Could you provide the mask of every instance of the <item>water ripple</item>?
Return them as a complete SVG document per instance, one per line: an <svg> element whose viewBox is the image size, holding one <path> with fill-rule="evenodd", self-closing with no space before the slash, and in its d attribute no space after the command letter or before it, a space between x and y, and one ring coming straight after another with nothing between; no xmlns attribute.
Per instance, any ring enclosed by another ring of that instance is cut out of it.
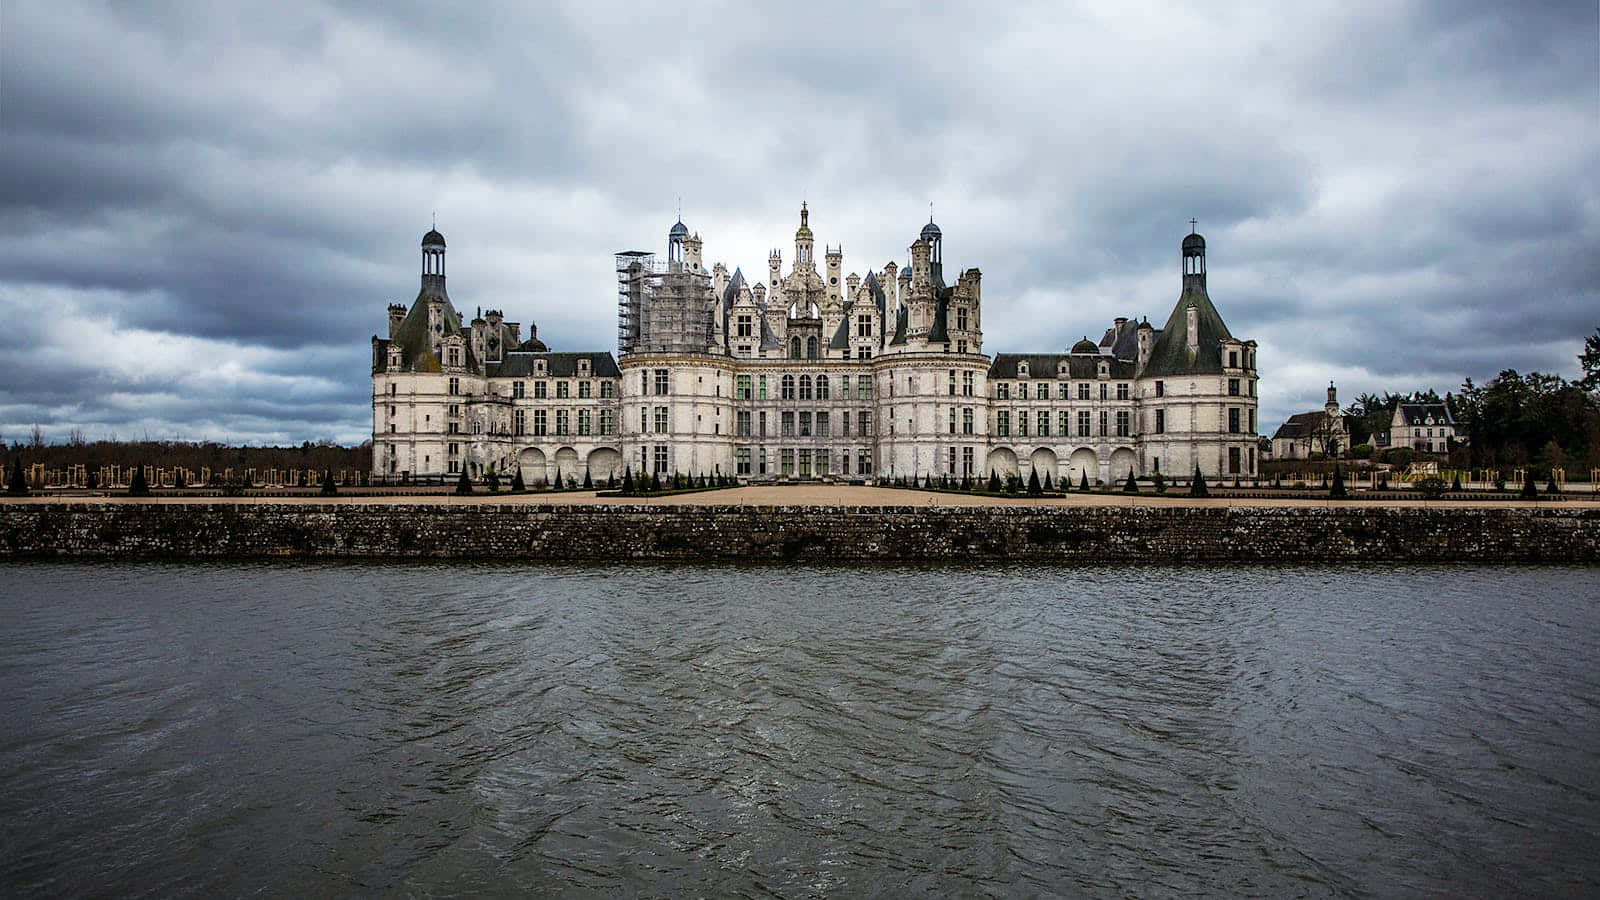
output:
<svg viewBox="0 0 1600 900"><path fill-rule="evenodd" d="M1596 894L1600 879L1593 849L1600 824L1599 572L1569 568L1221 568L1000 566L981 569L484 566L23 566L0 568L0 756L0 882L16 895L410 894L840 896Z"/></svg>

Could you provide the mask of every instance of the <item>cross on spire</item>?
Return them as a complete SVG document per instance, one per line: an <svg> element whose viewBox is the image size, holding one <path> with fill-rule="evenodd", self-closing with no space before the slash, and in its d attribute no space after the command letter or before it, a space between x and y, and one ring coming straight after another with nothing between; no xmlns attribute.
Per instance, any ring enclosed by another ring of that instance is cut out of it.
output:
<svg viewBox="0 0 1600 900"><path fill-rule="evenodd" d="M1189 220L1191 227L1191 234L1196 233L1196 229L1197 221L1194 217Z"/></svg>

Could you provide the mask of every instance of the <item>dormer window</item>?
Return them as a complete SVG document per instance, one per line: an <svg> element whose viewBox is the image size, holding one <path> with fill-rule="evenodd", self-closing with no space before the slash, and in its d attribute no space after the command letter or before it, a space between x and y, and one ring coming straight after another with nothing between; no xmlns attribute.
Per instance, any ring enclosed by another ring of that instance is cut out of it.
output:
<svg viewBox="0 0 1600 900"><path fill-rule="evenodd" d="M1109 375L1109 369L1107 364L1103 361L1100 361L1098 368L1098 378L1107 378Z"/></svg>
<svg viewBox="0 0 1600 900"><path fill-rule="evenodd" d="M538 376L543 376L547 375L547 363L545 360L541 359L534 362L534 374Z"/></svg>
<svg viewBox="0 0 1600 900"><path fill-rule="evenodd" d="M1018 362L1017 374L1019 378L1024 379L1029 378L1029 365L1026 359Z"/></svg>
<svg viewBox="0 0 1600 900"><path fill-rule="evenodd" d="M580 358L577 363L578 375L581 377L588 377L591 372L590 368L591 364L590 360L586 358Z"/></svg>
<svg viewBox="0 0 1600 900"><path fill-rule="evenodd" d="M1063 379L1067 379L1070 375L1069 361L1063 358L1058 361L1058 378Z"/></svg>

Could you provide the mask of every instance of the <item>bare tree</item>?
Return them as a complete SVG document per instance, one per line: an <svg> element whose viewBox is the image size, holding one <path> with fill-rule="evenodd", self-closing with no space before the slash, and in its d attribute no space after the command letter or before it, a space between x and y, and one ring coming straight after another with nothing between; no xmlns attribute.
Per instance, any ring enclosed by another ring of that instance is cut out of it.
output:
<svg viewBox="0 0 1600 900"><path fill-rule="evenodd" d="M36 450L42 450L45 445L43 434L41 427L36 423L32 429L30 439L30 448Z"/></svg>

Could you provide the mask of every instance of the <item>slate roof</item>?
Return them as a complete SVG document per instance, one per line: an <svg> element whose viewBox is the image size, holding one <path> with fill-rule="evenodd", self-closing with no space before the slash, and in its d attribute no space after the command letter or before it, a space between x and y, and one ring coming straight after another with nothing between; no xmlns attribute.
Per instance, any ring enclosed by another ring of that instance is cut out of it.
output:
<svg viewBox="0 0 1600 900"><path fill-rule="evenodd" d="M1220 341L1233 339L1221 317L1210 300L1199 276L1186 276L1183 291L1169 319L1152 346L1151 354L1144 371L1144 376L1168 376L1224 373ZM1189 349L1187 310L1192 307L1197 310L1198 349L1192 354Z"/></svg>
<svg viewBox="0 0 1600 900"><path fill-rule="evenodd" d="M1455 425L1454 421L1447 406L1443 403L1402 403L1397 406L1406 426L1412 427L1428 425L1427 418L1431 415L1434 425Z"/></svg>
<svg viewBox="0 0 1600 900"><path fill-rule="evenodd" d="M897 311L896 321L894 334L889 341L889 345L904 345L907 340L906 334L907 332L908 312L906 306L900 306Z"/></svg>
<svg viewBox="0 0 1600 900"><path fill-rule="evenodd" d="M1292 415L1275 431L1273 439L1294 439L1307 437L1312 435L1326 413L1322 412L1309 412Z"/></svg>
<svg viewBox="0 0 1600 900"><path fill-rule="evenodd" d="M445 313L440 337L455 335L466 337L459 314L450 302L442 276L423 275L421 288L408 313L384 345L398 344L402 350L402 371L437 372L441 370L440 361L432 353L433 340L428 327L428 305L431 300L443 301ZM469 339L464 344L467 368L476 366Z"/></svg>
<svg viewBox="0 0 1600 900"><path fill-rule="evenodd" d="M503 362L487 364L487 374L493 377L533 377L534 361L541 358L547 361L547 377L558 378L569 378L578 377L578 360L589 359L592 377L603 378L620 378L620 371L610 352L553 352L539 353L520 351L513 351L507 354Z"/></svg>
<svg viewBox="0 0 1600 900"><path fill-rule="evenodd" d="M1068 365L1067 377L1082 380L1098 378L1099 362L1104 361L1109 365L1109 377L1113 379L1132 379L1135 375L1135 362L1128 360L1119 360L1096 355L1076 354L1002 354L994 355L988 375L989 379L1017 379L1018 363L1027 360L1030 379L1050 379L1060 377L1060 364L1065 359Z"/></svg>
<svg viewBox="0 0 1600 900"><path fill-rule="evenodd" d="M1133 318L1129 318L1123 325L1122 333L1118 335L1114 326L1107 329L1098 345L1101 350L1109 350L1110 354L1116 357L1126 359L1137 359L1138 343L1137 332L1140 324Z"/></svg>

